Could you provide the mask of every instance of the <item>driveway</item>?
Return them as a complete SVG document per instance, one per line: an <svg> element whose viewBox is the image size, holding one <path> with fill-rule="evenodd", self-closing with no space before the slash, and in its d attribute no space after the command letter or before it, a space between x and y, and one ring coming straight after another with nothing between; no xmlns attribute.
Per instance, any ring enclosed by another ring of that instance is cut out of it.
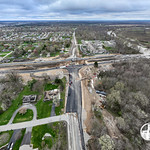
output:
<svg viewBox="0 0 150 150"><path fill-rule="evenodd" d="M33 111L33 120L36 120L37 116L37 111L35 106L31 104L24 104L14 112L9 122L8 123L8 124L12 124L13 121L15 117L19 111L19 110L23 108L30 109Z"/></svg>
<svg viewBox="0 0 150 150"><path fill-rule="evenodd" d="M20 109L24 108L31 109L32 110L34 115L33 116L33 120L36 120L37 115L37 111L35 106L31 104L25 104L23 105L14 112L8 124L7 125L13 124L12 123L16 115ZM31 137L32 127L30 127L26 129L25 135L22 141L21 145L28 144L30 144ZM21 133L21 129L17 129L15 130L14 131L14 132L9 142L9 145L11 143L15 143Z"/></svg>

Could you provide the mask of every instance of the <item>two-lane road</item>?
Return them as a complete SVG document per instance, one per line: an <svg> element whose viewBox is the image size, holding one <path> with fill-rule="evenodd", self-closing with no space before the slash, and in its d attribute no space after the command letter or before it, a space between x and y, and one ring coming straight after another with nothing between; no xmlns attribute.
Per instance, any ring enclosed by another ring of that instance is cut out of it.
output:
<svg viewBox="0 0 150 150"><path fill-rule="evenodd" d="M79 126L81 139L82 147L83 150L85 150L85 145L83 132L82 125L82 98L81 87L81 83L80 79L78 75L78 72L81 67L82 66L72 66L67 68L69 72L70 76L69 77L69 82L68 97L66 107L66 113L71 112L77 113L78 117Z"/></svg>

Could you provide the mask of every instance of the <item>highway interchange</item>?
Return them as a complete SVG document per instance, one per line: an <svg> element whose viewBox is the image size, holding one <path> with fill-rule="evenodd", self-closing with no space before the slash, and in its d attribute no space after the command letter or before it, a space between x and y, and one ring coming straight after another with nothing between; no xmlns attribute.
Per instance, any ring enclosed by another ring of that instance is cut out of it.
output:
<svg viewBox="0 0 150 150"><path fill-rule="evenodd" d="M68 91L68 95L66 107L66 114L65 114L61 116L55 116L55 114L54 114L50 117L45 119L41 119L39 120L35 119L29 122L18 123L16 124L12 124L13 119L18 111L19 109L15 112L10 121L7 125L1 126L0 127L0 131L15 130L13 136L11 137L16 137L17 133L18 135L21 130L19 130L23 128L27 128L27 130L25 136L28 136L28 134L32 132L31 131L33 126L59 121L66 121L68 125L68 149L71 150L81 149L85 149L83 133L82 126L82 115L81 117L82 111L82 104L81 87L81 83L79 79L78 81L75 79L79 78L78 76L78 72L82 65L74 65L67 67L69 74L69 82L73 82L72 83L71 87L70 85ZM58 67L54 67L50 69L32 70L18 70L19 73L23 73L46 71L56 69L61 69ZM75 58L76 58L76 52L77 48L76 42L73 43L75 43L73 47L72 45L73 51L73 53L69 59L69 61ZM12 64L1 64L0 67L5 67L16 66L13 62ZM3 74L7 73L11 70L7 70L5 71L1 71L0 73ZM16 139L15 138L11 138L10 142L15 142ZM29 144L29 141L23 140L26 141L22 144ZM19 65L21 64L22 66L22 63L15 63L15 64ZM30 139L31 138L31 134L29 136L29 139ZM28 130L30 130L29 133L28 132ZM29 62L26 63L29 64ZM28 138L24 138L27 139L28 139Z"/></svg>
<svg viewBox="0 0 150 150"><path fill-rule="evenodd" d="M97 59L103 59L98 63L103 64L111 63L117 61L131 59L129 58L134 58L145 57L145 55L110 55L98 56L82 58L77 57L78 45L76 41L75 35L75 31L73 35L73 40L72 44L70 57L66 59L49 61L39 62L29 61L29 62L7 63L9 64L0 64L0 68L8 68L8 70L4 70L0 71L1 74L5 74L9 72L14 69L9 69L9 67L31 66L38 67L40 68L35 70L30 69L26 70L17 70L18 73L28 73L46 71L44 72L51 70L60 69L60 67L53 67L44 69L40 67L43 66L47 66L50 64L59 64L59 65L67 62L71 62L71 65L70 65L66 67L65 65L64 69L67 69L69 73L69 84L67 100L66 107L66 113L63 115L59 116L55 116L55 114L48 118L42 119L39 120L35 119L31 121L22 123L12 124L12 118L8 125L0 126L0 131L15 130L14 135L15 135L19 132L21 128L25 128L29 129L25 132L27 133L28 130L32 131L32 127L38 125L45 124L58 121L66 121L68 125L68 149L71 150L79 150L81 149L86 150L85 145L83 132L82 125L82 99L81 86L81 82L78 73L79 70L86 65L93 65L93 63L85 64L78 64L78 62L83 60L87 61L89 60L94 62ZM9 141L14 142L14 138ZM24 144L29 144L29 142L24 142Z"/></svg>

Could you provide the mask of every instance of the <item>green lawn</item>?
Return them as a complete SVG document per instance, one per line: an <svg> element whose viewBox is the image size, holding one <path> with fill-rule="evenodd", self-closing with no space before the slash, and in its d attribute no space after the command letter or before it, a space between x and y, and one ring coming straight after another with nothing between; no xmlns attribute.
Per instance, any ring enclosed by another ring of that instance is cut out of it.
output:
<svg viewBox="0 0 150 150"><path fill-rule="evenodd" d="M9 53L10 53L10 51L8 52L0 52L0 56L1 54L6 55Z"/></svg>
<svg viewBox="0 0 150 150"><path fill-rule="evenodd" d="M35 105L37 109L37 119L46 118L46 117L50 117L52 105L52 101L49 101L43 102L43 98L39 101L38 101L36 105Z"/></svg>
<svg viewBox="0 0 150 150"><path fill-rule="evenodd" d="M39 119L43 118L50 117L52 105L52 101L49 101L43 102L44 96L43 96L40 101L38 101L36 105L37 111L37 118ZM56 115L59 115L63 113L62 110L64 108L65 100L66 82L66 78L63 78L62 81L64 88L64 90L60 93L61 95L61 99L64 100L60 102L60 106L59 107L55 107L55 111ZM50 83L47 83L44 88L45 91L56 89L58 88L59 84L56 84L54 85Z"/></svg>
<svg viewBox="0 0 150 150"><path fill-rule="evenodd" d="M16 142L13 147L13 150L19 150L19 148L23 139L25 133L25 129L22 129L21 132L21 137L17 140L16 141Z"/></svg>
<svg viewBox="0 0 150 150"><path fill-rule="evenodd" d="M33 118L33 111L29 109L28 109L26 113L23 115L22 115L18 113L17 114L13 121L13 123L23 122L27 121L31 121Z"/></svg>
<svg viewBox="0 0 150 150"><path fill-rule="evenodd" d="M3 57L9 53L11 52L0 52L0 57Z"/></svg>
<svg viewBox="0 0 150 150"><path fill-rule="evenodd" d="M39 119L43 118L50 117L52 105L52 101L48 101L44 102L44 100L43 102L44 96L42 96L41 100L36 103L38 104L35 105L37 109L37 118ZM58 85L54 84L54 85L50 83L46 83L48 84L45 84L44 89L44 91L48 91L51 90L59 88L58 87Z"/></svg>
<svg viewBox="0 0 150 150"><path fill-rule="evenodd" d="M14 100L13 100L12 104L7 111L6 111L0 115L0 125L2 125L7 124L12 116L12 115L15 111L15 110L19 108L19 106L23 105L22 104L22 100L24 95L38 94L37 95L39 94L36 92L31 91L29 87L27 86L25 86L23 91L21 92L20 93L16 99Z"/></svg>
<svg viewBox="0 0 150 150"><path fill-rule="evenodd" d="M78 44L82 44L81 39L78 39Z"/></svg>
<svg viewBox="0 0 150 150"><path fill-rule="evenodd" d="M40 93L31 91L31 86L25 86L23 91L21 92L20 93L16 99L14 100L13 100L12 104L9 108L8 110L1 114L0 115L0 125L2 125L7 124L12 116L12 115L15 111L17 109L22 105L22 100L24 95L37 95ZM40 101L38 101L36 105L37 111L37 117L38 119L42 118L49 117L51 112L52 103L51 101L45 102L43 102L43 101L44 96ZM62 112L62 108L64 108L65 98L65 88L64 89L61 93L61 99L63 99L64 100L60 102L60 106L58 107L56 107L55 111L57 115L61 114ZM50 83L47 83L44 88L45 91L54 89L58 88L59 84L56 84L54 85ZM65 87L66 87L66 79L64 78L62 79L64 86Z"/></svg>
<svg viewBox="0 0 150 150"><path fill-rule="evenodd" d="M32 131L32 135L31 142L33 144L33 148L45 149L44 148L47 144L48 146L48 148L51 149L53 145L57 142L60 144L61 144L61 148L62 150L64 149L66 150L67 148L67 136L66 127L64 127L63 122L57 122L53 123L44 125L40 125L40 126L33 127ZM42 137L46 134L44 133L48 133L53 137L49 137L45 138L42 142Z"/></svg>
<svg viewBox="0 0 150 150"><path fill-rule="evenodd" d="M67 83L65 76L62 80L64 87L63 91L61 91L60 95L61 93L61 97L62 101L60 102L60 106L59 107L55 107L55 111L56 115L59 115L63 113L62 109L64 108L65 103L65 99L66 85L66 81Z"/></svg>
<svg viewBox="0 0 150 150"><path fill-rule="evenodd" d="M50 149L52 147L52 143L54 141L52 141L53 139L54 137L55 139L56 133L56 132L52 130L51 126L49 125L51 124L45 124L47 125L42 125L34 127L33 126L32 132L32 136L31 143L33 144L33 148L38 148L42 149L41 143L42 141L42 137L43 137L45 133L50 133L52 135L53 138L46 139L47 140L44 140Z"/></svg>
<svg viewBox="0 0 150 150"><path fill-rule="evenodd" d="M0 54L0 57L4 57L6 55L4 54Z"/></svg>
<svg viewBox="0 0 150 150"><path fill-rule="evenodd" d="M6 131L4 132L0 132L0 137L2 134L7 133L9 134L9 137L6 138L4 144L2 141L1 136L0 139L0 147L1 147L7 144L7 142L8 144L13 133L13 131Z"/></svg>
<svg viewBox="0 0 150 150"><path fill-rule="evenodd" d="M52 89L57 89L58 87L58 85L54 85L50 83L47 83L44 88L45 91L54 90Z"/></svg>

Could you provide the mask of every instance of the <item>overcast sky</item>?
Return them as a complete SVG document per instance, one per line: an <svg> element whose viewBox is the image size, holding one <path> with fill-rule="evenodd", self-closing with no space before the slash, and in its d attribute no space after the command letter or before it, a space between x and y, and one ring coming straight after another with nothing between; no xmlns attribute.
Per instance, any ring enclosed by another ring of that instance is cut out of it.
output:
<svg viewBox="0 0 150 150"><path fill-rule="evenodd" d="M150 20L150 0L0 0L0 20Z"/></svg>

